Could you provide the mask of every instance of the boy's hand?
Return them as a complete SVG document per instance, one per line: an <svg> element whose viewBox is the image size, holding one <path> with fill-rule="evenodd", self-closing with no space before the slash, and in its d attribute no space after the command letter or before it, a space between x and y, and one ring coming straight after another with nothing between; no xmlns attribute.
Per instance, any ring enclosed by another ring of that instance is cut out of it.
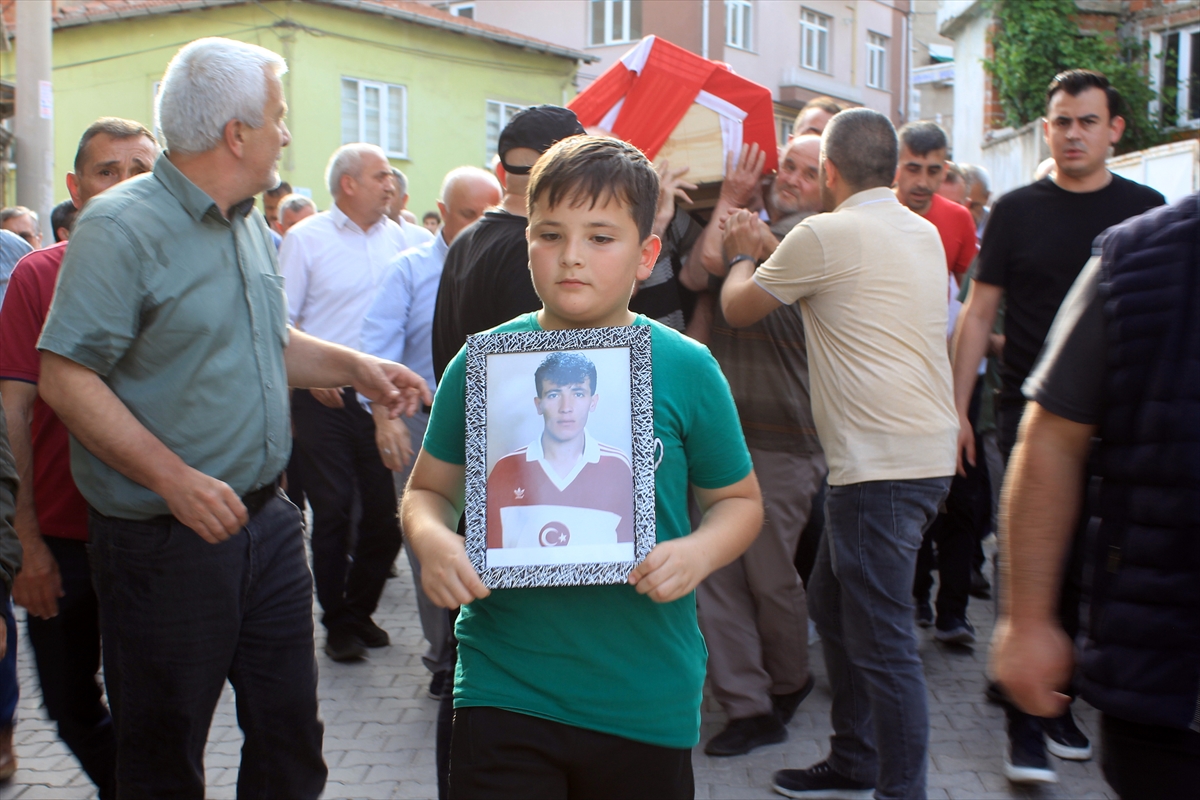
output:
<svg viewBox="0 0 1200 800"><path fill-rule="evenodd" d="M490 591L482 582L465 552L464 539L452 531L446 530L444 535L437 536L435 541L427 541L419 554L422 571L422 584L428 597L439 607L453 609L489 595Z"/></svg>
<svg viewBox="0 0 1200 800"><path fill-rule="evenodd" d="M689 536L657 544L642 562L629 574L628 583L634 586L640 594L648 594L652 600L662 603L674 601L690 593L712 570L711 564L703 552Z"/></svg>

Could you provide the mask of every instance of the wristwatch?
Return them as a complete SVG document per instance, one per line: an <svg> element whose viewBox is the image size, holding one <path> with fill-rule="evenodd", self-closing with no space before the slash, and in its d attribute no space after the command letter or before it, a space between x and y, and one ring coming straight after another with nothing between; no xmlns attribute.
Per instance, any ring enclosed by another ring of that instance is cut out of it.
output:
<svg viewBox="0 0 1200 800"><path fill-rule="evenodd" d="M738 254L728 261L726 267L727 272L730 271L737 262L744 261L757 262L757 260L754 256L746 254Z"/></svg>

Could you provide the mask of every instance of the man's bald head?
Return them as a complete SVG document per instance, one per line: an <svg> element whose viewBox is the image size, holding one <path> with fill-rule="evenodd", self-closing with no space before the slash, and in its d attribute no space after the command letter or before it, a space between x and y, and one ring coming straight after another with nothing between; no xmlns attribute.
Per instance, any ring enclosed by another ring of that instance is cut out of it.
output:
<svg viewBox="0 0 1200 800"><path fill-rule="evenodd" d="M499 204L502 196L501 186L493 174L475 167L460 167L447 174L443 182L438 207L443 219L442 235L448 245L460 232L480 217L486 209Z"/></svg>

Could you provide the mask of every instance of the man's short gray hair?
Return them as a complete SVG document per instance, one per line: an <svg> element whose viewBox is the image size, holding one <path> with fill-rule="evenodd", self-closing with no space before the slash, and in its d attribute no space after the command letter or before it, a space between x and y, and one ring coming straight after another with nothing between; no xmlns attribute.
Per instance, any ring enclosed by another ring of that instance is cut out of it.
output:
<svg viewBox="0 0 1200 800"><path fill-rule="evenodd" d="M285 59L271 51L259 46L219 37L197 39L181 48L167 66L155 105L155 122L160 140L169 151L180 153L201 153L214 149L221 142L227 122L236 120L253 128L262 127L268 89L267 72L280 76L287 70Z"/></svg>
<svg viewBox="0 0 1200 800"><path fill-rule="evenodd" d="M35 224L39 224L39 216L36 211L26 207L17 205L19 206L5 207L0 210L0 224L4 223L11 219L15 219L24 216L30 216Z"/></svg>
<svg viewBox="0 0 1200 800"><path fill-rule="evenodd" d="M834 164L848 185L856 191L890 185L894 182L898 161L898 141L894 126L885 115L867 108L855 108L840 112L831 119L822 136L822 155Z"/></svg>
<svg viewBox="0 0 1200 800"><path fill-rule="evenodd" d="M454 184L470 178L476 178L494 185L502 194L503 190L498 181L492 173L477 167L469 166L461 166L450 171L445 176L441 186L438 199L444 203L448 193Z"/></svg>
<svg viewBox="0 0 1200 800"><path fill-rule="evenodd" d="M979 165L969 164L961 165L964 177L964 181L969 192L971 186L978 184L982 186L985 194L990 196L990 177L986 169Z"/></svg>
<svg viewBox="0 0 1200 800"><path fill-rule="evenodd" d="M286 196L280 200L277 209L277 221L281 223L286 212L297 212L304 208L311 208L315 214L317 209L315 203L307 196L293 193Z"/></svg>
<svg viewBox="0 0 1200 800"><path fill-rule="evenodd" d="M406 175L398 169L393 167L391 170L394 177L397 183L397 197L405 197L408 193L408 180Z"/></svg>
<svg viewBox="0 0 1200 800"><path fill-rule="evenodd" d="M361 172L363 157L368 153L377 155L386 162L386 155L380 146L366 143L350 143L342 146L335 150L328 163L325 176L327 188L331 195L338 197L341 192L341 178L347 175L357 178L361 176Z"/></svg>

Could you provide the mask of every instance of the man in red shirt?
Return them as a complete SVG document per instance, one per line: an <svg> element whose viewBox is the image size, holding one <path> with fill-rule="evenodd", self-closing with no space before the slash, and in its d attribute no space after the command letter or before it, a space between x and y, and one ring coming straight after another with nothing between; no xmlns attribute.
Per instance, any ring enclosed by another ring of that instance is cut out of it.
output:
<svg viewBox="0 0 1200 800"><path fill-rule="evenodd" d="M975 641L974 629L967 617L972 564L981 528L990 514L988 477L982 465L970 467L967 476L955 476L944 510L927 531L917 560L913 591L918 625L924 627L935 626L934 639L948 644L969 644ZM974 219L966 207L945 198L938 192L948 174L947 161L948 142L943 128L932 122L922 121L907 124L899 130L900 151L895 190L901 203L933 224L938 229L946 256L947 267L954 281L948 288L948 300L957 296L957 287L978 252ZM930 601L935 544L940 583L936 603L936 624Z"/></svg>
<svg viewBox="0 0 1200 800"><path fill-rule="evenodd" d="M115 737L96 677L100 658L98 611L87 559L87 504L71 479L68 430L38 395L41 356L35 348L50 306L58 273L68 244L63 242L25 256L14 269L0 314L0 393L20 482L16 503L15 526L24 550L24 566L13 584L13 600L28 610L28 631L34 651L47 714L58 723L59 735L97 786L101 798L115 797ZM83 133L67 185L73 203L80 210L91 197L128 178L151 171L159 149L151 132L138 122L115 118L100 118Z"/></svg>
<svg viewBox="0 0 1200 800"><path fill-rule="evenodd" d="M907 123L899 130L900 152L895 189L899 201L911 210L927 219L938 229L946 255L948 269L959 282L975 257L977 250L974 219L966 208L941 196L938 192L947 176L946 161L948 143L945 133L936 123L925 121Z"/></svg>

